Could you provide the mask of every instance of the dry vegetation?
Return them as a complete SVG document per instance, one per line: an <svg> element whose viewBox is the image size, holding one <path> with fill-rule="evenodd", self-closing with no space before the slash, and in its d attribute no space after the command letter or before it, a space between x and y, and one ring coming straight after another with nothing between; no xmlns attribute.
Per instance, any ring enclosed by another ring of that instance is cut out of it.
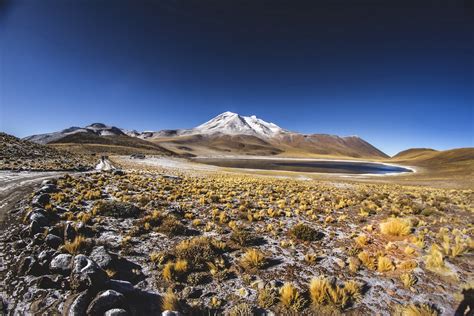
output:
<svg viewBox="0 0 474 316"><path fill-rule="evenodd" d="M62 177L57 184L59 191L51 195L50 212L59 214L62 221L69 220L85 231L63 246L64 253L87 253L91 247L89 238L112 249L141 267L147 281L148 288L161 294L163 308L185 312L192 308L214 312L226 312L230 315L251 315L257 308L271 310L280 315L288 311L299 314L339 313L353 311L363 314L435 315L439 312L452 314L460 302L461 286L473 279L473 190L454 191L393 185L338 184L251 176L220 174L164 176L156 172L132 171L123 174L102 173Z"/></svg>

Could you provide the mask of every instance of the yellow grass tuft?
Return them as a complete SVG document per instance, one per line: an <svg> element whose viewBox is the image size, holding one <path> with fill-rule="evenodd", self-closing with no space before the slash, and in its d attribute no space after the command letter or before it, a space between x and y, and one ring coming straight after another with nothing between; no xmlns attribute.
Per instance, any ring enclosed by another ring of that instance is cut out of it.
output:
<svg viewBox="0 0 474 316"><path fill-rule="evenodd" d="M382 234L394 236L405 236L410 234L411 232L412 226L410 221L405 219L397 218L391 218L380 224L380 229L382 233Z"/></svg>
<svg viewBox="0 0 474 316"><path fill-rule="evenodd" d="M164 296L163 295L162 304L162 310L177 311L179 310L179 301L177 295L173 292L171 288L168 288L168 289Z"/></svg>
<svg viewBox="0 0 474 316"><path fill-rule="evenodd" d="M285 283L280 290L280 301L283 306L288 309L292 310L296 312L302 310L306 303L305 300L301 296L297 289L290 283Z"/></svg>
<svg viewBox="0 0 474 316"><path fill-rule="evenodd" d="M391 259L387 257L383 256L379 256L377 262L377 270L380 272L386 272L390 271L395 270L395 266L393 264Z"/></svg>
<svg viewBox="0 0 474 316"><path fill-rule="evenodd" d="M265 267L267 263L267 260L264 254L264 253L257 249L250 249L245 252L240 261L240 265L245 269L248 270L257 269L261 269Z"/></svg>

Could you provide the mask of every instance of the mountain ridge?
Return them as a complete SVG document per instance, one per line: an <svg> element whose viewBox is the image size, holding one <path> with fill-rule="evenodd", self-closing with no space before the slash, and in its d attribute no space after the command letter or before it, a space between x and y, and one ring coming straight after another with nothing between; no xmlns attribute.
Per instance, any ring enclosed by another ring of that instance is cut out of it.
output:
<svg viewBox="0 0 474 316"><path fill-rule="evenodd" d="M121 138L128 137L152 142L172 151L192 155L194 151L201 153L205 151L234 153L250 155L275 155L287 152L295 154L328 155L348 156L358 158L389 158L386 154L358 136L343 136L324 134L304 134L287 130L273 123L265 121L254 115L246 116L227 111L193 128L187 129L162 130L156 131L144 131L128 130L100 123L94 123L84 127L71 127L58 132L28 136L24 139L43 144L54 143L63 143L71 140L75 143L81 143L81 138L101 140L95 137Z"/></svg>

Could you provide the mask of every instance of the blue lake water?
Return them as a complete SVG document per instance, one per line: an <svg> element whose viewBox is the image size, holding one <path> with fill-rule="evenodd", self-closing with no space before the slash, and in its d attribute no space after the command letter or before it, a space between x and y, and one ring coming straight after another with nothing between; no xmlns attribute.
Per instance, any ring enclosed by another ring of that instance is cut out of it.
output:
<svg viewBox="0 0 474 316"><path fill-rule="evenodd" d="M399 166L386 165L381 163L371 162L340 161L324 160L296 160L256 159L230 159L208 158L197 158L195 161L206 164L214 165L223 167L242 168L269 170L280 170L306 172L329 173L360 174L385 174L392 173L413 172L410 169Z"/></svg>

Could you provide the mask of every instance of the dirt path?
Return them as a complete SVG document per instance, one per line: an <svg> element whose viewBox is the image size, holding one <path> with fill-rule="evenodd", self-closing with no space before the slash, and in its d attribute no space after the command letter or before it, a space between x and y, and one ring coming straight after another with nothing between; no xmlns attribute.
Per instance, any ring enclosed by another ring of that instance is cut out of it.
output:
<svg viewBox="0 0 474 316"><path fill-rule="evenodd" d="M0 171L0 225L3 224L7 214L18 202L33 191L34 187L40 184L44 180L56 177L65 173L63 172L22 172Z"/></svg>

